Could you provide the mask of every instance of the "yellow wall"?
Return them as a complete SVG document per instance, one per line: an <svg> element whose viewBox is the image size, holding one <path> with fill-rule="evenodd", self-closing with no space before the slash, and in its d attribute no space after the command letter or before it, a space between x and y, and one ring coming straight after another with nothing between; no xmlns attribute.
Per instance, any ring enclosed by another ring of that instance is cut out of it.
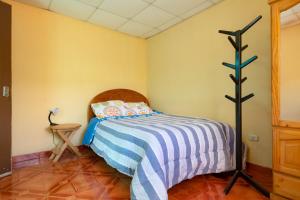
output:
<svg viewBox="0 0 300 200"><path fill-rule="evenodd" d="M271 85L270 36L270 14L267 0L253 0L249 1L239 0L225 0L204 12L199 14L148 40L148 95L154 107L168 113L206 117L227 122L234 125L234 104L224 98L225 94L234 95L234 86L228 75L234 71L221 65L222 61L234 62L234 50L225 35L218 34L218 29L233 30L241 28L258 15L263 15L263 19L246 34L244 40L249 46L244 55L245 59L257 54L260 58L244 70L244 74L248 79L243 86L243 95L253 92L257 95L243 106L244 137L249 147L249 158L250 162L270 167L272 162L271 103ZM260 138L259 142L248 142L248 134L257 134Z"/></svg>
<svg viewBox="0 0 300 200"><path fill-rule="evenodd" d="M294 120L300 121L300 91L299 93L300 85L300 61L299 57L300 39L299 34L300 36L300 24L294 26L288 27L281 30L281 50L280 48L281 56L280 78L281 84L280 83L281 104L280 102L281 108L281 118L287 120Z"/></svg>
<svg viewBox="0 0 300 200"><path fill-rule="evenodd" d="M217 33L218 28L233 30L244 25L259 14L263 15L263 20L247 33L244 38L250 46L245 52L245 59L257 53L260 59L243 71L250 78L244 85L244 95L253 92L257 95L250 101L244 104L244 137L251 133L259 135L260 139L258 143L246 141L250 147L250 161L265 166L271 166L271 109L270 86L270 27L269 8L266 1L258 0L253 0L245 6L245 1L237 0L225 0L217 5L152 38L147 41L112 31L56 14L7 0L5 1L13 5L13 39L12 43L13 103L12 129L13 139L13 155L17 155L47 150L53 147L51 134L46 130L48 124L47 119L48 109L58 107L62 110L54 119L58 122L78 122L84 125L73 140L75 144L79 144L86 124L86 111L89 100L95 95L101 91L113 88L131 88L149 96L154 107L168 113L205 117L216 119L234 124L234 105L224 98L224 94L233 95L233 84L227 75L233 71L219 65L223 61L233 62L233 50L225 36Z"/></svg>
<svg viewBox="0 0 300 200"><path fill-rule="evenodd" d="M13 110L12 117L12 147L13 155L23 154L47 150L53 147L51 134L46 130L48 126L47 116L50 108L59 107L61 112L53 119L58 122L78 122L84 125L74 139L75 144L79 144L86 123L87 113L87 106L92 97L102 91L114 88L130 88L138 91L146 95L146 41L102 28L43 10L10 1L5 1L12 4L13 19L12 24L12 106Z"/></svg>

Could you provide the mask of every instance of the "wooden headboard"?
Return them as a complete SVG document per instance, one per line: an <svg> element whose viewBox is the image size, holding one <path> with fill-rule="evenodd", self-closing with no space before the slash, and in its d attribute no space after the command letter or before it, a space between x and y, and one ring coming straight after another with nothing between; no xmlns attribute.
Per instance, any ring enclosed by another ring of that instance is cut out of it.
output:
<svg viewBox="0 0 300 200"><path fill-rule="evenodd" d="M121 100L125 102L143 102L150 106L148 99L143 95L135 91L127 89L115 89L111 90L105 91L97 95L90 101L88 109L88 121L95 116L91 107L91 105L92 103L103 102L111 100Z"/></svg>

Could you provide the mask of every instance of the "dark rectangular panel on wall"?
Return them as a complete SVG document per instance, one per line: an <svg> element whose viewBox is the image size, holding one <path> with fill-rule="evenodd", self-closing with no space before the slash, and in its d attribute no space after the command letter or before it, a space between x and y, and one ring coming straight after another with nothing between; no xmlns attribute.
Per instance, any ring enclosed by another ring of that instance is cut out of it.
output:
<svg viewBox="0 0 300 200"><path fill-rule="evenodd" d="M11 114L12 116L11 109L11 6L7 4L0 1L0 89L1 93L0 96L0 176L7 174L11 171Z"/></svg>

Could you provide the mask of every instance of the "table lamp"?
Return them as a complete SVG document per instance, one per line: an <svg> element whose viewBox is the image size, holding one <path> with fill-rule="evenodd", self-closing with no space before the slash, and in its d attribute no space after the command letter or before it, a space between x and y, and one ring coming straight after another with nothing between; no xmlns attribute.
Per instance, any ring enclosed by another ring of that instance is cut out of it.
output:
<svg viewBox="0 0 300 200"><path fill-rule="evenodd" d="M51 115L55 115L59 112L59 108L52 108L54 109L50 109L48 117L48 120L50 124L50 126L59 125L57 124L52 122L51 119Z"/></svg>

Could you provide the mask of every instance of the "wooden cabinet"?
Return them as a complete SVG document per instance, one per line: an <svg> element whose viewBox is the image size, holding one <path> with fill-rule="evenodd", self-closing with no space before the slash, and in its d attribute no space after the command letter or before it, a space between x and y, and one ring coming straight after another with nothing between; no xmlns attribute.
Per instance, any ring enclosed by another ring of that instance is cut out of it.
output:
<svg viewBox="0 0 300 200"><path fill-rule="evenodd" d="M273 128L273 141L274 139L273 152L274 157L273 160L273 167L274 171L282 172L287 174L296 176L300 177L300 130L296 129L277 128ZM300 192L300 188L299 186L299 190Z"/></svg>
<svg viewBox="0 0 300 200"><path fill-rule="evenodd" d="M290 21L294 14L300 17L300 0L268 0L271 6L272 20L272 96L272 115L273 137L273 193L270 199L291 199L300 200L300 100L300 62L299 58L300 54L300 18L296 21ZM292 37L291 33L296 36Z"/></svg>
<svg viewBox="0 0 300 200"><path fill-rule="evenodd" d="M270 196L271 199L274 200L289 200L287 198L277 195L273 193L271 193Z"/></svg>
<svg viewBox="0 0 300 200"><path fill-rule="evenodd" d="M278 173L274 172L273 177L273 192L276 194L278 194L288 198L291 199L299 200L300 198L300 179L293 176L285 175L287 174Z"/></svg>

